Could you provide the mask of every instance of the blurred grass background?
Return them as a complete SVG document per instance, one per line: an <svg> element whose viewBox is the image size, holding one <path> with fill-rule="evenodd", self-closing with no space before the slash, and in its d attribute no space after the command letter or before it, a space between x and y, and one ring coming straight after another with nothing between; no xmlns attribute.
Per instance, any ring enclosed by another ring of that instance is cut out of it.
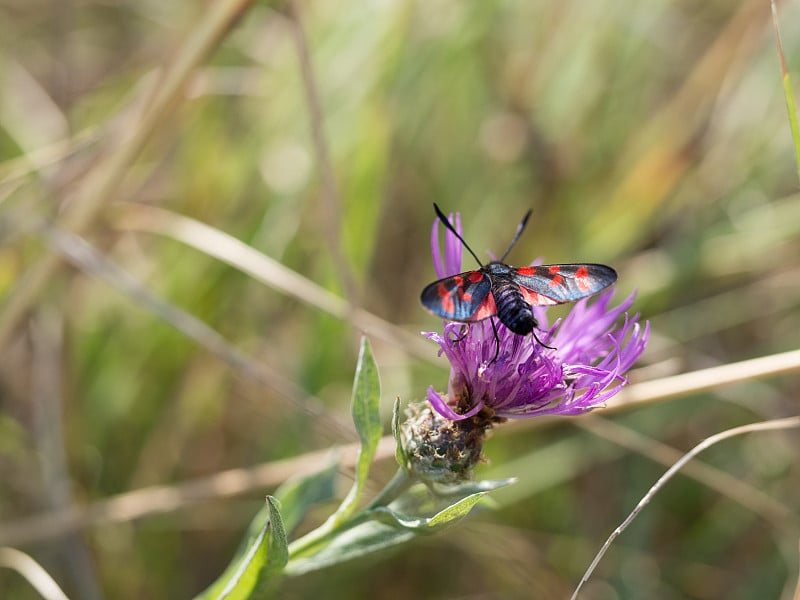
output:
<svg viewBox="0 0 800 600"><path fill-rule="evenodd" d="M800 197L768 2L761 0L512 2L455 0L273 3L0 1L0 269L2 352L0 370L0 537L20 520L151 486L176 484L223 471L297 456L355 439L346 417L361 322L312 289L326 312L217 259L218 238L181 227L180 215L227 234L399 329L380 324L368 328L380 369L387 414L393 398L421 399L427 386L446 387L446 365L412 341L415 332L440 326L419 307L418 291L435 277L430 262L431 202L462 214L465 237L479 254L503 251L525 209L535 213L510 263L600 261L620 271L619 298L637 288L636 309L653 322L654 336L635 381L796 349L800 338ZM545 429L501 428L487 445L483 477L520 476L495 513L484 512L442 535L283 584L281 598L564 598L605 539L665 468L614 438L565 420ZM704 454L704 460L778 502L776 512L752 510L696 480L681 476L667 486L605 559L584 598L789 598L797 576L800 465L796 435L773 433L734 439ZM163 515L4 538L40 561L72 598L182 598L201 591L222 571L268 488L230 498L182 503ZM797 378L783 378L683 398L617 414L612 420L645 438L683 450L729 426L798 413ZM236 7L238 18L217 32L181 94L162 99L157 118L147 121L182 57L225 3ZM210 326L202 343L175 329L175 314L90 272L93 265L106 275L116 265L154 295ZM800 5L778 4L788 69L800 69ZM73 231L96 251L93 259L54 260L81 239L53 237L51 225ZM0 569L0 598L38 597L15 572ZM252 362L249 367L221 359L209 337L215 331ZM16 317L11 308L36 272L45 274ZM376 485L390 476L391 459L375 470ZM96 200L86 219L74 215Z"/></svg>

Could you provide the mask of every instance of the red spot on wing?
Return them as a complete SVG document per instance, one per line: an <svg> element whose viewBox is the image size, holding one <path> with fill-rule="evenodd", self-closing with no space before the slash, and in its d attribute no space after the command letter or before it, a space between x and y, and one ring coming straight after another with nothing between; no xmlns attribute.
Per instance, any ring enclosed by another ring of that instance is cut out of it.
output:
<svg viewBox="0 0 800 600"><path fill-rule="evenodd" d="M532 267L522 267L517 269L517 272L522 275L528 276L532 276L536 274L536 269Z"/></svg>
<svg viewBox="0 0 800 600"><path fill-rule="evenodd" d="M470 319L470 321L479 321L488 318L497 314L497 310L494 298L492 293L489 293L475 312Z"/></svg>
<svg viewBox="0 0 800 600"><path fill-rule="evenodd" d="M559 273L561 268L560 265L550 265L549 268L549 272L552 274L557 274Z"/></svg>
<svg viewBox="0 0 800 600"><path fill-rule="evenodd" d="M467 279L472 283L476 283L481 281L482 280L484 276L483 275L480 271L472 271L467 275Z"/></svg>
<svg viewBox="0 0 800 600"><path fill-rule="evenodd" d="M551 280L549 283L550 287L555 287L559 286L563 284L563 278L560 274L556 274Z"/></svg>
<svg viewBox="0 0 800 600"><path fill-rule="evenodd" d="M546 306L558 304L556 300L532 291L520 286L520 290L526 302L527 302L533 306Z"/></svg>
<svg viewBox="0 0 800 600"><path fill-rule="evenodd" d="M440 283L437 289L438 294L444 311L451 314L455 312L455 307L450 293L447 288L444 284Z"/></svg>
<svg viewBox="0 0 800 600"><path fill-rule="evenodd" d="M576 283L579 290L583 292L587 292L591 289L588 281L589 275L587 267L583 266L578 268L575 274Z"/></svg>

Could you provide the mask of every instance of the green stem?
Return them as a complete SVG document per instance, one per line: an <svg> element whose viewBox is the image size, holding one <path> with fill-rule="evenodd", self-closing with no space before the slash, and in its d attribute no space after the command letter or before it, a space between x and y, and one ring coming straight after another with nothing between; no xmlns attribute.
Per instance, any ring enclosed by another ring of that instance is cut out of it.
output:
<svg viewBox="0 0 800 600"><path fill-rule="evenodd" d="M342 532L352 528L370 519L369 512L377 507L386 505L406 490L414 482L408 476L405 470L400 468L389 482L365 508L347 520L340 521L330 518L319 527L293 542L289 546L289 552L292 559L307 555L315 547L329 540Z"/></svg>
<svg viewBox="0 0 800 600"><path fill-rule="evenodd" d="M361 523L367 520L368 514L361 512L351 518L343 522L337 524L331 518L324 522L321 526L302 537L289 544L289 550L290 560L302 557L308 554L317 546L331 539L336 535Z"/></svg>
<svg viewBox="0 0 800 600"><path fill-rule="evenodd" d="M365 511L371 510L379 506L385 506L404 492L413 484L413 480L408 477L407 471L403 468L399 468L393 477L365 509Z"/></svg>

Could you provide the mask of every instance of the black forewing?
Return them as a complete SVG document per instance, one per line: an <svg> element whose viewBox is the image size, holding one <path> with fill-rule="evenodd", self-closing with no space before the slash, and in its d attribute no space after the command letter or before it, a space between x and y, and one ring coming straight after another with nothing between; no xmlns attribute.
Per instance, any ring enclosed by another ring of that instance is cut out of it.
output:
<svg viewBox="0 0 800 600"><path fill-rule="evenodd" d="M512 269L510 276L513 281L523 288L522 292L528 302L534 305L545 305L572 302L595 294L612 285L617 279L617 273L610 267L602 264L568 264L544 265Z"/></svg>
<svg viewBox="0 0 800 600"><path fill-rule="evenodd" d="M482 305L488 299L491 291L491 280L486 274L480 271L471 271L442 279L427 286L421 293L421 301L424 307L436 315L449 320L460 321L470 321L479 320L489 315L479 315Z"/></svg>

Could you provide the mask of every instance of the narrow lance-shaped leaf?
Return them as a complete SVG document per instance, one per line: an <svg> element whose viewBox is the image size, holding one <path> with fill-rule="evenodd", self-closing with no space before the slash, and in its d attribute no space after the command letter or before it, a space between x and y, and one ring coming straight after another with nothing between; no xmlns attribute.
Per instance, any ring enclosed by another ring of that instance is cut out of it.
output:
<svg viewBox="0 0 800 600"><path fill-rule="evenodd" d="M364 489L370 465L375 455L382 433L382 429L379 412L380 388L378 373L367 338L363 336L355 376L352 398L352 415L361 443L355 469L354 483L338 509L319 527L305 536L293 542L291 549L292 556L295 560L317 553L332 540L332 533L344 524L356 509Z"/></svg>
<svg viewBox="0 0 800 600"><path fill-rule="evenodd" d="M326 545L313 554L292 559L286 567L286 576L293 576L328 567L363 556L369 555L379 550L403 543L418 535L434 533L466 516L479 500L489 491L514 483L514 478L500 481L469 482L452 488L452 494L445 496L433 496L425 486L418 486L409 490L389 506L372 509L365 515L366 521L339 533ZM433 506L434 515L430 516L415 516L423 514L422 509L429 505Z"/></svg>
<svg viewBox="0 0 800 600"><path fill-rule="evenodd" d="M396 446L395 451L395 457L397 462L402 468L406 468L408 463L408 459L402 443L400 416L400 397L398 396L395 401L393 406L392 421L392 431Z"/></svg>
<svg viewBox="0 0 800 600"><path fill-rule="evenodd" d="M319 471L309 475L291 478L284 483L275 491L274 495L280 503L284 528L288 535L293 529L299 525L309 508L315 504L330 500L334 497L338 465L338 457L332 453L328 464ZM271 503L265 503L251 521L230 563L232 565L236 564L261 535L265 525L270 521ZM221 590L224 586L223 576L215 583ZM226 572L228 577L233 573L230 567Z"/></svg>
<svg viewBox="0 0 800 600"><path fill-rule="evenodd" d="M339 508L331 518L333 524L341 522L354 511L361 497L371 463L375 455L382 433L382 428L379 411L380 385L377 367L373 357L368 339L363 336L355 377L352 398L352 415L361 444L355 470L355 480L351 489Z"/></svg>
<svg viewBox="0 0 800 600"><path fill-rule="evenodd" d="M774 0L772 0L771 5L772 15L778 55L783 83L785 100L787 108L790 128L795 151L796 165L800 177L800 126L798 123L797 111L792 84L789 71L786 62L780 32L778 25L777 9Z"/></svg>
<svg viewBox="0 0 800 600"><path fill-rule="evenodd" d="M327 545L311 556L306 556L299 558L293 558L286 567L285 574L291 577L328 567L363 556L372 554L377 551L408 541L416 535L414 531L374 520L369 520L345 531L341 532Z"/></svg>
<svg viewBox="0 0 800 600"><path fill-rule="evenodd" d="M387 507L379 507L371 510L375 517L388 524L393 524L422 533L432 533L465 517L478 502L490 491L513 484L517 479L512 478L504 480L469 482L453 487L447 495L435 496L432 500L426 488L414 488ZM435 513L428 512L422 511L425 506L434 508Z"/></svg>
<svg viewBox="0 0 800 600"><path fill-rule="evenodd" d="M335 484L338 473L339 460L337 455L332 452L329 461L321 470L306 476L290 478L276 490L274 495L280 502L284 526L287 533L293 531L302 521L310 507L318 503L329 501L335 496Z"/></svg>
<svg viewBox="0 0 800 600"><path fill-rule="evenodd" d="M415 530L421 533L426 532L431 533L452 522L459 520L468 514L476 503L488 492L478 492L457 501L443 510L431 517L411 517L397 512L388 507L379 507L373 511L380 520L389 524L396 524L407 529Z"/></svg>
<svg viewBox="0 0 800 600"><path fill-rule="evenodd" d="M259 597L259 594L270 580L281 573L288 561L288 550L287 539L282 519L275 498L267 496L267 504L269 518L254 537L250 539L246 548L239 554L215 583L198 596L196 600L248 600Z"/></svg>

